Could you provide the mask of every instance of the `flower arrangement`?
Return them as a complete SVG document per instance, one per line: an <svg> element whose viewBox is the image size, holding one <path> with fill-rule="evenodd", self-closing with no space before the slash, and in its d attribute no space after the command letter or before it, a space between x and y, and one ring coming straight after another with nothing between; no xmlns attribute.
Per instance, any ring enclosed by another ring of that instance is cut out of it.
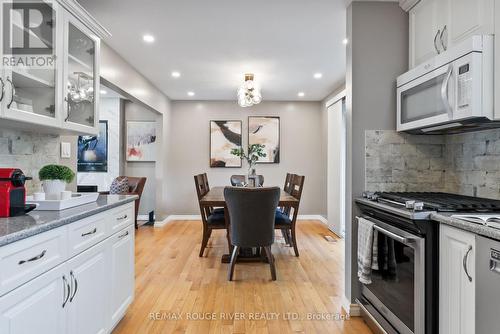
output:
<svg viewBox="0 0 500 334"><path fill-rule="evenodd" d="M250 175L255 174L255 165L260 157L266 157L266 153L264 151L265 145L261 144L253 144L248 146L247 153L245 153L242 147L235 149L231 149L231 154L239 157L246 160L249 166L248 169L248 174Z"/></svg>

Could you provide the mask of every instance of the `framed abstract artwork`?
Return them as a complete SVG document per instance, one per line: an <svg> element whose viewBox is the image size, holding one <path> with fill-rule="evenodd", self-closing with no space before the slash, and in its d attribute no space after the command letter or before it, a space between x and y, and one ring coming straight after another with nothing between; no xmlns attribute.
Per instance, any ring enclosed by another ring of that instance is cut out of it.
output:
<svg viewBox="0 0 500 334"><path fill-rule="evenodd" d="M152 121L127 121L126 146L126 161L151 162L156 161L157 147L156 122Z"/></svg>
<svg viewBox="0 0 500 334"><path fill-rule="evenodd" d="M249 146L256 144L260 144L264 146L264 152L266 153L266 157L259 158L258 163L280 163L280 118L271 116L249 116L248 121L248 140Z"/></svg>
<svg viewBox="0 0 500 334"><path fill-rule="evenodd" d="M96 136L79 136L77 146L78 151L77 154L77 172L108 172L108 121L102 120L99 123L99 134Z"/></svg>
<svg viewBox="0 0 500 334"><path fill-rule="evenodd" d="M242 167L242 162L239 157L231 154L231 149L240 148L242 144L242 121L216 121L212 120L210 123L210 167L237 168Z"/></svg>

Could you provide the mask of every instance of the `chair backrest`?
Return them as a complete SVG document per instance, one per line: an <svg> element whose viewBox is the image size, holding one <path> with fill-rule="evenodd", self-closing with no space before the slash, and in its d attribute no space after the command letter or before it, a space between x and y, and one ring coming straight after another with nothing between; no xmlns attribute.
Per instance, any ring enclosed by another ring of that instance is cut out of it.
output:
<svg viewBox="0 0 500 334"><path fill-rule="evenodd" d="M206 173L202 173L204 174L199 174L194 176L195 185L197 194L198 200L200 200L208 193L210 189L208 181L208 178Z"/></svg>
<svg viewBox="0 0 500 334"><path fill-rule="evenodd" d="M128 181L129 189L127 192L137 194L140 198L142 194L144 189L147 178L145 177L139 177L123 176L119 176L115 179L117 180L121 180L127 177Z"/></svg>
<svg viewBox="0 0 500 334"><path fill-rule="evenodd" d="M231 240L232 244L236 246L247 247L261 247L273 245L274 240L275 212L278 205L281 191L279 187L261 188L249 188L227 187L224 190L224 194L230 222Z"/></svg>
<svg viewBox="0 0 500 334"><path fill-rule="evenodd" d="M206 207L202 206L200 202L203 197L208 193L210 189L208 181L208 178L206 173L202 173L204 174L199 174L194 176L195 185L201 214L203 223L206 224L206 220L211 213L212 213L213 209L212 207Z"/></svg>
<svg viewBox="0 0 500 334"><path fill-rule="evenodd" d="M243 186L243 183L244 185L246 179L245 175L232 175L230 179L231 185L234 186Z"/></svg>
<svg viewBox="0 0 500 334"><path fill-rule="evenodd" d="M284 191L290 193L291 191L291 182L293 175L294 174L288 173L286 175L284 187Z"/></svg>
<svg viewBox="0 0 500 334"><path fill-rule="evenodd" d="M303 189L305 178L305 176L298 175L294 174L291 181L291 188L289 193L294 197L300 201Z"/></svg>

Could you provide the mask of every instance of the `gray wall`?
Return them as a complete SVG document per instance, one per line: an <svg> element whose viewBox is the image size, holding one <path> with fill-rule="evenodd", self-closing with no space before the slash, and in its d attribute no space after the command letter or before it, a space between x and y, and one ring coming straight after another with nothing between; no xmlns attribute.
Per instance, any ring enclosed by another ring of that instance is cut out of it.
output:
<svg viewBox="0 0 500 334"><path fill-rule="evenodd" d="M321 104L317 102L265 102L250 108L241 108L236 103L232 102L172 102L172 108L168 144L168 163L165 169L168 185L166 202L168 214L199 214L193 178L195 174L207 172L211 186L220 185L229 185L230 174L247 174L247 167L245 161L242 168L209 168L209 120L243 120L243 147L247 146L247 120L249 115L279 116L281 123L281 162L277 164L265 164L257 165L257 172L265 176L265 185L276 185L282 187L287 171L306 175L305 186L300 210L300 214L326 214L326 157L323 153L325 143L322 138L322 123Z"/></svg>
<svg viewBox="0 0 500 334"><path fill-rule="evenodd" d="M124 161L124 175L128 176L147 177L146 183L142 197L139 210L139 214L144 215L156 209L157 187L157 181L155 177L156 162L136 162ZM137 103L126 101L124 104L124 127L121 132L123 133L123 138L126 138L126 129L127 121L153 121L157 122L157 131L160 132L160 136L161 138L162 115L154 112ZM126 148L126 141L124 139L122 151L125 152ZM161 150L161 144L157 143L158 150Z"/></svg>
<svg viewBox="0 0 500 334"><path fill-rule="evenodd" d="M346 101L348 136L348 155L347 178L351 185L345 204L352 207L351 217L346 217L345 286L345 293L348 300L352 303L359 293L359 286L357 278L357 258L356 254L357 246L357 226L354 222L355 217L358 213L352 199L361 195L365 185L365 129L395 129L396 115L396 92L395 87L396 77L408 69L408 15L399 7L398 3L374 2L354 2L348 7L347 22L347 37L349 41L347 48L347 64L346 83L347 97Z"/></svg>

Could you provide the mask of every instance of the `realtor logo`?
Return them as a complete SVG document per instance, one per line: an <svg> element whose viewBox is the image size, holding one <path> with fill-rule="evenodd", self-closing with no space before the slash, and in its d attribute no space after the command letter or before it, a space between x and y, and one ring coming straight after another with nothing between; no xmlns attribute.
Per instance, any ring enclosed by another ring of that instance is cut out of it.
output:
<svg viewBox="0 0 500 334"><path fill-rule="evenodd" d="M7 67L15 67L19 66L37 68L53 68L55 55L53 56L55 35L55 13L50 2L33 0L28 2L14 1L4 1L2 5L2 18L3 32L2 39L3 53L2 66Z"/></svg>

